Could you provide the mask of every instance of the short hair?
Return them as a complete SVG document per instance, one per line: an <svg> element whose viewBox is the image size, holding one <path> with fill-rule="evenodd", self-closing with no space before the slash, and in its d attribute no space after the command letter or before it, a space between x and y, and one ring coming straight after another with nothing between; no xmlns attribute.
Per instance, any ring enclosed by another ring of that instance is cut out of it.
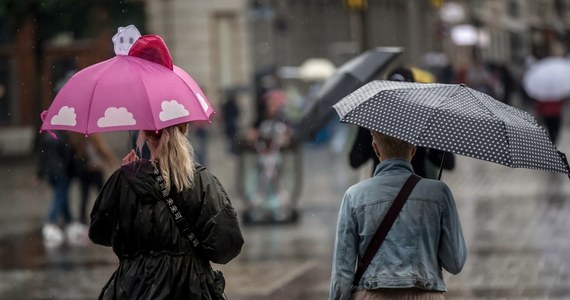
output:
<svg viewBox="0 0 570 300"><path fill-rule="evenodd" d="M383 154L388 158L405 158L408 154L407 152L412 149L414 145L400 139L372 130L371 131L371 135L372 133L373 140L377 141L382 148Z"/></svg>

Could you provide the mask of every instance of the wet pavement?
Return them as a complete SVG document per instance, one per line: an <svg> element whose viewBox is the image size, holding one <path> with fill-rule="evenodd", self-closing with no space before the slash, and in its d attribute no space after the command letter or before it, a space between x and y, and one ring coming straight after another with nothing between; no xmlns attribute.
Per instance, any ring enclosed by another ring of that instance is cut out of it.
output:
<svg viewBox="0 0 570 300"><path fill-rule="evenodd" d="M455 195L469 251L468 259L463 271L457 276L445 275L449 290L446 299L570 299L570 192L570 183L565 175L520 169L513 169L473 159L458 156L456 170L444 173L443 178ZM278 226L242 226L246 242L240 256L227 265L217 267L223 271L227 279L227 294L232 299L327 299L331 259L338 208L345 189L359 179L359 172L349 169L345 153L333 153L328 146L304 146L303 153L303 188L299 202L301 217L297 224ZM49 188L34 181L35 164L31 157L0 161L0 289L0 299L94 299L116 267L117 260L109 248L92 245L48 249L43 246L39 232L50 201ZM236 162L224 152L222 136L214 135L210 142L210 169L226 187L237 209L243 211L243 201L239 198L236 183ZM559 148L565 152L570 152L570 128L564 129ZM71 195L78 194L75 186Z"/></svg>

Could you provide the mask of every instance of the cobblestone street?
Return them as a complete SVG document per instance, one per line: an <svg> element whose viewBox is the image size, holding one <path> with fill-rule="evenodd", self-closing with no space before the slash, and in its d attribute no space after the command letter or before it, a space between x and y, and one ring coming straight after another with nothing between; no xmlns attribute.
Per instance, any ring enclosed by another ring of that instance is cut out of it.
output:
<svg viewBox="0 0 570 300"><path fill-rule="evenodd" d="M455 195L469 251L468 259L464 269L458 276L447 276L448 290L446 299L570 299L570 241L568 231L570 227L570 183L565 175L510 168L478 160L458 156L455 170L443 174L442 180L448 184ZM326 146L306 146L303 150L303 189L299 202L301 218L297 224L282 226L242 226L246 242L241 255L227 265L217 267L223 271L227 279L227 293L230 299L327 299L331 259L337 213L344 190L358 180L359 172L349 168L345 153L335 154ZM35 183L35 163L28 159L2 160L0 171L0 187L3 191L0 200L0 299L94 299L116 267L116 258L110 249L93 245L55 249L43 248L40 231L50 200L49 191L45 185ZM237 197L236 174L236 162L224 152L222 136L213 135L209 149L211 171L218 176L228 191L237 209L242 211L243 201ZM566 127L558 148L565 153L570 151L570 130Z"/></svg>

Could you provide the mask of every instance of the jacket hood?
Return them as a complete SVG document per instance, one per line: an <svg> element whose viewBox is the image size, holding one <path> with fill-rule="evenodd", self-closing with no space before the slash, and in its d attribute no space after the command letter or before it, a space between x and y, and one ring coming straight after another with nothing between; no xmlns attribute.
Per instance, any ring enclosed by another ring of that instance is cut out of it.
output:
<svg viewBox="0 0 570 300"><path fill-rule="evenodd" d="M148 160L144 159L141 159L121 167L121 171L127 180L130 186L141 200L146 203L149 202L158 201L163 199L160 189L155 179L154 168L153 164ZM194 163L196 174L205 169L204 167L197 163ZM172 186L171 190L175 188Z"/></svg>
<svg viewBox="0 0 570 300"><path fill-rule="evenodd" d="M127 180L130 186L140 199L146 202L162 200L162 196L155 178L154 171L154 167L150 161L145 159L141 159L121 167L121 171Z"/></svg>

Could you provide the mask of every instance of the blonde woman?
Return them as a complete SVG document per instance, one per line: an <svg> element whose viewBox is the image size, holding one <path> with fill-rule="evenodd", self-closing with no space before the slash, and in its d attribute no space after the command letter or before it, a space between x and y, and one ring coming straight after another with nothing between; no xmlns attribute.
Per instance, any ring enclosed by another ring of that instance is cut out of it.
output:
<svg viewBox="0 0 570 300"><path fill-rule="evenodd" d="M223 187L216 177L203 167L194 162L192 147L186 137L187 123L155 131L141 131L137 142L139 150L146 141L151 153L151 160L139 159L133 151L123 159L123 166L111 176L98 196L92 212L89 236L94 243L112 247L119 260L119 266L101 292L100 299L210 299L214 297L208 287L214 279L210 262L225 264L239 254L244 241L240 230L236 213ZM158 185L155 170L159 171L166 185L166 190L178 209L188 222L191 230L199 243L196 247L180 231Z"/></svg>

